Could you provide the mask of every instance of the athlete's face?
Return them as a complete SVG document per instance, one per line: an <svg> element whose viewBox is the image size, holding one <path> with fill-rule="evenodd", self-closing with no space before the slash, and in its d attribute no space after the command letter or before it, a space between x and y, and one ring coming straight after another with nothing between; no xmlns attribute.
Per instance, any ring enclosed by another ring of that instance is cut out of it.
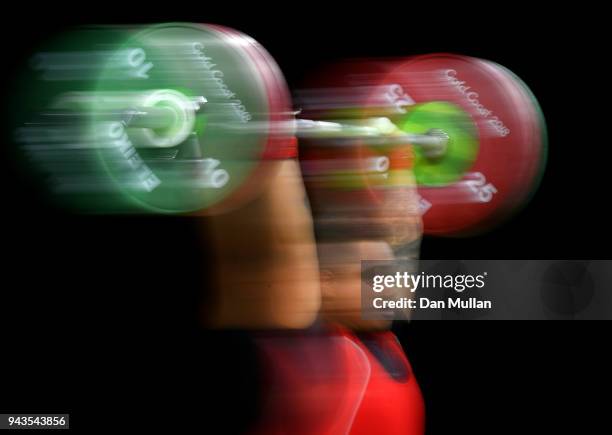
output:
<svg viewBox="0 0 612 435"><path fill-rule="evenodd" d="M354 329L378 329L388 327L389 321L365 321L361 319L361 291L362 285L361 260L401 260L404 267L415 268L422 232L421 219L418 208L418 198L414 177L410 168L400 164L401 170L390 170L383 182L364 186L362 181L372 179L366 172L354 174L360 181L358 187L339 186L306 178L306 185L311 203L317 236L318 253L322 279L322 314L329 320L339 322ZM389 158L393 166L398 164L393 159L410 158L411 148L404 146L374 156ZM324 162L325 167L342 163L342 159L334 161Z"/></svg>

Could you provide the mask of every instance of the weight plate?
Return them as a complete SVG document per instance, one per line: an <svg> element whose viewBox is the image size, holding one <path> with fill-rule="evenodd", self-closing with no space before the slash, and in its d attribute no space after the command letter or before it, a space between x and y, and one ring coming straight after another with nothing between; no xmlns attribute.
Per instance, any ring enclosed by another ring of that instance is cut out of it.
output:
<svg viewBox="0 0 612 435"><path fill-rule="evenodd" d="M257 68L236 38L232 38L214 28L203 25L179 24L165 24L152 27L137 33L117 49L117 58L111 58L98 78L96 93L103 97L117 93L124 94L148 95L151 89L162 93L161 104L169 90L182 96L182 105L193 104L189 110L195 119L184 139L171 144L171 153L161 147L152 147L152 140L141 137L141 133L154 133L157 138L181 139L171 135L174 131L160 131L149 128L133 128L129 120L110 119L111 125L117 122L123 123L127 138L125 146L101 147L100 156L109 174L125 194L144 207L156 212L182 212L206 209L221 202L246 183L259 161L267 142L267 129L261 126L266 124L269 107L265 86ZM117 70L122 61L121 53L142 53L141 58L132 61L139 69L128 77L118 75ZM96 131L109 122L103 102L93 111L92 128ZM125 107L140 110L142 102ZM257 129L248 128L250 124L259 125ZM132 164L133 158L136 154L140 157Z"/></svg>
<svg viewBox="0 0 612 435"><path fill-rule="evenodd" d="M167 213L197 211L218 212L232 208L249 199L261 188L269 165L262 164L263 160L287 158L295 154L291 108L285 83L274 61L254 40L232 29L209 25L171 23L136 29L118 29L98 28L78 32L65 38L70 42L42 55L55 59L52 66L44 69L38 78L43 90L52 96L47 106L37 109L41 113L51 110L56 117L44 119L59 136L68 137L67 129L74 130L73 138L78 144L79 152L71 152L69 143L61 140L51 146L51 161L46 153L39 161L51 172L61 192L70 184L84 197L101 196L113 211L134 210ZM34 138L35 152L40 158L42 141ZM100 210L101 201L88 201L95 211ZM40 133L26 132L27 143ZM87 70L88 76L83 78L80 70ZM48 75L56 75L51 86Z"/></svg>
<svg viewBox="0 0 612 435"><path fill-rule="evenodd" d="M448 54L433 54L410 58L397 64L382 82L398 84L416 105L433 101L444 101L457 105L470 115L478 129L479 145L478 154L473 164L459 181L443 186L420 186L419 192L428 209L423 216L425 232L429 234L448 235L466 235L483 231L509 216L523 205L537 184L545 155L543 138L545 130L537 103L534 98L528 96L524 85L494 63L470 57Z"/></svg>

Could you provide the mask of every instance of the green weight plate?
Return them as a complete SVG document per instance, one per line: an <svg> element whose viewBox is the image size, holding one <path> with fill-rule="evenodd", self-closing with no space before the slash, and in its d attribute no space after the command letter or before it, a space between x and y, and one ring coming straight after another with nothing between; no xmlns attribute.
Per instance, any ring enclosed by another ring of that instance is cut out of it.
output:
<svg viewBox="0 0 612 435"><path fill-rule="evenodd" d="M265 86L256 67L238 38L230 38L212 27L189 24L166 24L150 27L131 36L109 57L97 80L92 103L90 133L100 144L98 151L102 166L128 200L145 209L156 212L183 212L210 208L218 204L241 188L259 163L268 135L265 127L269 110Z"/></svg>
<svg viewBox="0 0 612 435"><path fill-rule="evenodd" d="M262 49L251 39L236 31L230 32L215 26L195 24L173 23L142 27L120 27L96 26L78 29L60 36L42 47L31 59L19 90L20 99L15 119L20 126L16 132L24 157L23 162L38 176L59 201L83 211L104 212L143 212L170 213L203 210L214 212L230 209L251 197L255 182L262 174L261 160L273 154L273 146L280 146L280 134L272 135L274 114L289 112L288 101L281 108L272 92L270 72L261 66L264 62Z"/></svg>

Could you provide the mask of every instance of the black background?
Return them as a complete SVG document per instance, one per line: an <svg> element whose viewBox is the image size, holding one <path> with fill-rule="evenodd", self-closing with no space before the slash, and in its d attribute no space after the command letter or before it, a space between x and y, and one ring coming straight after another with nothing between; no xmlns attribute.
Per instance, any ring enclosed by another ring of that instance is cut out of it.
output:
<svg viewBox="0 0 612 435"><path fill-rule="evenodd" d="M86 217L71 215L48 204L34 184L18 171L12 153L11 128L7 125L2 146L2 281L0 293L0 411L43 412L72 412L72 426L86 430L111 425L112 414L119 410L121 422L136 421L128 412L162 421L159 410L194 414L207 406L219 427L233 431L252 411L248 405L254 390L250 350L238 333L220 339L197 332L195 306L206 280L206 256L194 236L194 221L186 218ZM531 203L509 223L487 235L466 239L424 239L422 253L423 258L609 259L610 235L607 210L609 179L608 77L603 48L606 27L600 24L600 10L573 7L536 11L533 4L462 5L385 3L339 5L308 3L215 6L203 2L154 8L136 4L20 5L4 19L3 38L6 115L19 100L12 97L13 82L31 51L48 37L75 24L183 21L212 22L234 27L256 38L275 58L292 86L324 61L345 57L410 55L444 50L491 59L516 72L530 87L541 103L549 129L549 161L542 183ZM609 327L603 322L431 322L398 325L397 331L421 384L427 404L428 433L496 433L502 430L550 432L571 426L583 434L600 417L610 395Z"/></svg>

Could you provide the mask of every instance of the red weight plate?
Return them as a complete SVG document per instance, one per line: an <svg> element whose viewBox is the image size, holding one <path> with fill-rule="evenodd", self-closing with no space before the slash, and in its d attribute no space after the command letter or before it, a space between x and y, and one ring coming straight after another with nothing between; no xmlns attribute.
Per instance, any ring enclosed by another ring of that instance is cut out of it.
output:
<svg viewBox="0 0 612 435"><path fill-rule="evenodd" d="M297 102L302 110L301 117L308 119L331 119L335 120L387 116L393 113L393 107L389 97L393 90L387 85L382 82L396 60L388 59L348 59L328 65L310 74L300 90L296 90Z"/></svg>
<svg viewBox="0 0 612 435"><path fill-rule="evenodd" d="M423 217L426 234L447 235L466 235L480 232L506 218L524 203L537 184L544 156L543 125L537 104L524 85L505 69L491 62L469 57L449 54L433 54L410 58L400 63L384 78L383 83L400 85L405 93L417 104L432 101L447 101L458 105L471 115L478 129L479 139L479 152L473 166L460 181L444 187L421 187L419 191L427 208Z"/></svg>
<svg viewBox="0 0 612 435"><path fill-rule="evenodd" d="M208 28L215 30L224 37L228 44L235 48L239 48L252 65L254 70L258 72L258 76L253 78L254 87L259 83L263 86L268 97L268 110L267 125L260 127L268 130L268 139L260 157L261 163L252 173L244 186L220 205L210 209L206 210L206 214L216 214L228 211L256 196L266 184L266 180L271 176L270 167L266 162L293 158L297 157L297 142L294 130L294 119L292 106L287 85L277 64L267 51L256 41L249 36L234 29L218 25L202 24Z"/></svg>
<svg viewBox="0 0 612 435"><path fill-rule="evenodd" d="M251 37L231 28L215 25L214 28L232 37L240 40L241 45L246 51L259 72L268 96L269 106L269 117L270 125L268 126L269 136L268 142L262 156L262 160L277 160L297 157L297 142L292 128L294 120L292 104L287 85L281 70L267 50Z"/></svg>
<svg viewBox="0 0 612 435"><path fill-rule="evenodd" d="M348 136L306 137L300 139L300 160L315 221L332 222L337 226L333 226L334 237L387 237L392 226L401 227L401 218L412 214L412 219L405 220L406 228L415 227L415 219L420 220L417 214L416 191L411 171L414 160L411 144L390 142L384 146L375 136L371 142L366 136ZM343 123L347 125L373 126L378 124L376 119L399 114L398 108L394 104L394 88L381 83L390 68L391 61L386 59L352 59L328 65L309 76L302 88L296 92L298 105L304 118ZM387 169L376 171L371 170L374 161L385 161ZM348 177L343 178L334 175L344 172L346 161L353 164Z"/></svg>
<svg viewBox="0 0 612 435"><path fill-rule="evenodd" d="M531 132L531 141L534 153L537 152L537 158L531 159L532 167L531 175L525 178L526 186L525 195L522 199L523 206L532 194L537 190L540 181L544 170L547 158L547 135L545 121L540 107L535 97L525 83L511 71L500 65L492 62L488 62L502 74L517 85L517 91L521 92L524 100L525 124L526 130Z"/></svg>

